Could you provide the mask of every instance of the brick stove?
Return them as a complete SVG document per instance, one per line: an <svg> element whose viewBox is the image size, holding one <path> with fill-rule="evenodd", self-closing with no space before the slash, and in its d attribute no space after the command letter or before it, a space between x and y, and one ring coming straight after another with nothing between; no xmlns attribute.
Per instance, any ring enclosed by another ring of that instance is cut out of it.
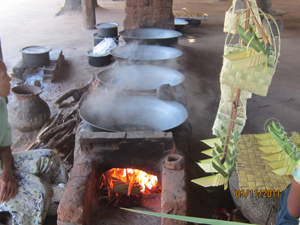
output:
<svg viewBox="0 0 300 225"><path fill-rule="evenodd" d="M185 162L182 152L184 148L188 148L191 132L191 127L188 121L170 132L139 131L133 132L94 132L92 127L83 121L77 129L76 138L76 143L74 155L75 161L71 175L58 209L58 219L57 224L61 225L98 224L156 224L168 225L173 224L185 224L185 222L156 217L144 216L119 209L109 210L106 211L95 208L94 200L95 193L100 175L111 168L128 168L139 169L157 176L162 189L161 195L159 198L158 212L180 215L186 215L187 207L187 195L185 189ZM155 203L157 208L157 201L150 201L148 205L148 209L154 208ZM176 145L176 141L181 142Z"/></svg>
<svg viewBox="0 0 300 225"><path fill-rule="evenodd" d="M173 0L126 0L126 5L125 10L126 16L123 23L124 30L130 29L145 28L159 28L175 30L174 21L174 17L172 9Z"/></svg>

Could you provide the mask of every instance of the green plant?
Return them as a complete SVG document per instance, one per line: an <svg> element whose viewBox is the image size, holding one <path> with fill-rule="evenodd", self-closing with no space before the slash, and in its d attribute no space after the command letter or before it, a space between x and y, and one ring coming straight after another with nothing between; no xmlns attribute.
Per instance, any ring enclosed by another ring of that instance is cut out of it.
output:
<svg viewBox="0 0 300 225"><path fill-rule="evenodd" d="M238 27L238 31L240 38L257 52L257 53L262 52L266 55L269 56L272 46L270 45L266 46L263 40L261 41L260 41L250 23L249 26L248 30L245 30L240 24Z"/></svg>
<svg viewBox="0 0 300 225"><path fill-rule="evenodd" d="M200 218L187 216L174 215L170 214L157 213L153 212L138 210L131 209L125 208L119 208L125 210L132 212L148 215L162 217L166 218L171 219L179 220L189 222L201 224L222 225L252 225L248 223L235 222L219 220L209 219Z"/></svg>

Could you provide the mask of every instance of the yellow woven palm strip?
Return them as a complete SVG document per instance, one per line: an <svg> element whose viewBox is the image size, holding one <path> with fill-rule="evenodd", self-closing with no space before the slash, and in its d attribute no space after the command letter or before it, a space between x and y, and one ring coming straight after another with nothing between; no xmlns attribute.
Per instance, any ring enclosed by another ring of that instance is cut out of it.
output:
<svg viewBox="0 0 300 225"><path fill-rule="evenodd" d="M199 185L204 187L217 186L223 185L227 183L228 182L228 178L224 178L222 175L219 174L213 175L205 177L194 179L191 181ZM227 188L225 187L224 187L225 189Z"/></svg>
<svg viewBox="0 0 300 225"><path fill-rule="evenodd" d="M267 56L262 53L264 52L260 52L258 53L253 49L248 49L250 50L246 50L233 53L224 55L222 56L232 62L233 64L242 69L247 68L258 66L267 61Z"/></svg>
<svg viewBox="0 0 300 225"><path fill-rule="evenodd" d="M282 148L280 146L276 145L270 145L268 146L259 146L258 148L262 151L267 154L271 154L281 152L282 150Z"/></svg>
<svg viewBox="0 0 300 225"><path fill-rule="evenodd" d="M239 182L239 188L247 190L276 190L283 191L292 180L292 176L288 175L281 176L274 173L272 167L268 165L268 161L262 159L262 157L267 155L267 154L258 149L259 144L256 140L255 135L249 134L244 135L240 135L239 139L237 143L237 148L238 152L236 155L237 160L236 164L236 168L238 176Z"/></svg>
<svg viewBox="0 0 300 225"><path fill-rule="evenodd" d="M267 133L255 134L254 135L257 140L258 138L258 140L271 138L271 133L269 132L265 132Z"/></svg>
<svg viewBox="0 0 300 225"><path fill-rule="evenodd" d="M213 157L213 148L203 151L201 151L201 153L207 155L211 157Z"/></svg>
<svg viewBox="0 0 300 225"><path fill-rule="evenodd" d="M214 146L215 148L215 143L219 145L222 145L222 143L220 139L221 138L211 138L213 139L209 139L201 140L202 142L213 148Z"/></svg>

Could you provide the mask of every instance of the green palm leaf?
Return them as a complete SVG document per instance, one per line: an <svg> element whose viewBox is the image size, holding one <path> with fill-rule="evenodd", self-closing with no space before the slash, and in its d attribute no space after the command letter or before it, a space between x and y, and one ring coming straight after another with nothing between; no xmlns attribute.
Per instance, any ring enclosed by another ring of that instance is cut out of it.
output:
<svg viewBox="0 0 300 225"><path fill-rule="evenodd" d="M248 223L235 222L219 220L209 219L200 218L187 216L176 215L159 213L151 212L147 211L137 210L125 208L119 208L125 210L132 212L148 215L153 216L163 217L165 218L172 219L189 222L194 223L202 224L219 225L252 225Z"/></svg>

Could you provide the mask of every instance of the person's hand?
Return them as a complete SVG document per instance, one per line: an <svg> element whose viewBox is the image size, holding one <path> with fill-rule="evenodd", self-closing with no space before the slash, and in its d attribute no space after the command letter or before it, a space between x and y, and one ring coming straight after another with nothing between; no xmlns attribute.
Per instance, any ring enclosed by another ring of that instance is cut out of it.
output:
<svg viewBox="0 0 300 225"><path fill-rule="evenodd" d="M7 173L3 171L1 175L0 176L0 202L6 202L15 197L17 193L17 183L14 178L13 176L13 172L12 171Z"/></svg>

